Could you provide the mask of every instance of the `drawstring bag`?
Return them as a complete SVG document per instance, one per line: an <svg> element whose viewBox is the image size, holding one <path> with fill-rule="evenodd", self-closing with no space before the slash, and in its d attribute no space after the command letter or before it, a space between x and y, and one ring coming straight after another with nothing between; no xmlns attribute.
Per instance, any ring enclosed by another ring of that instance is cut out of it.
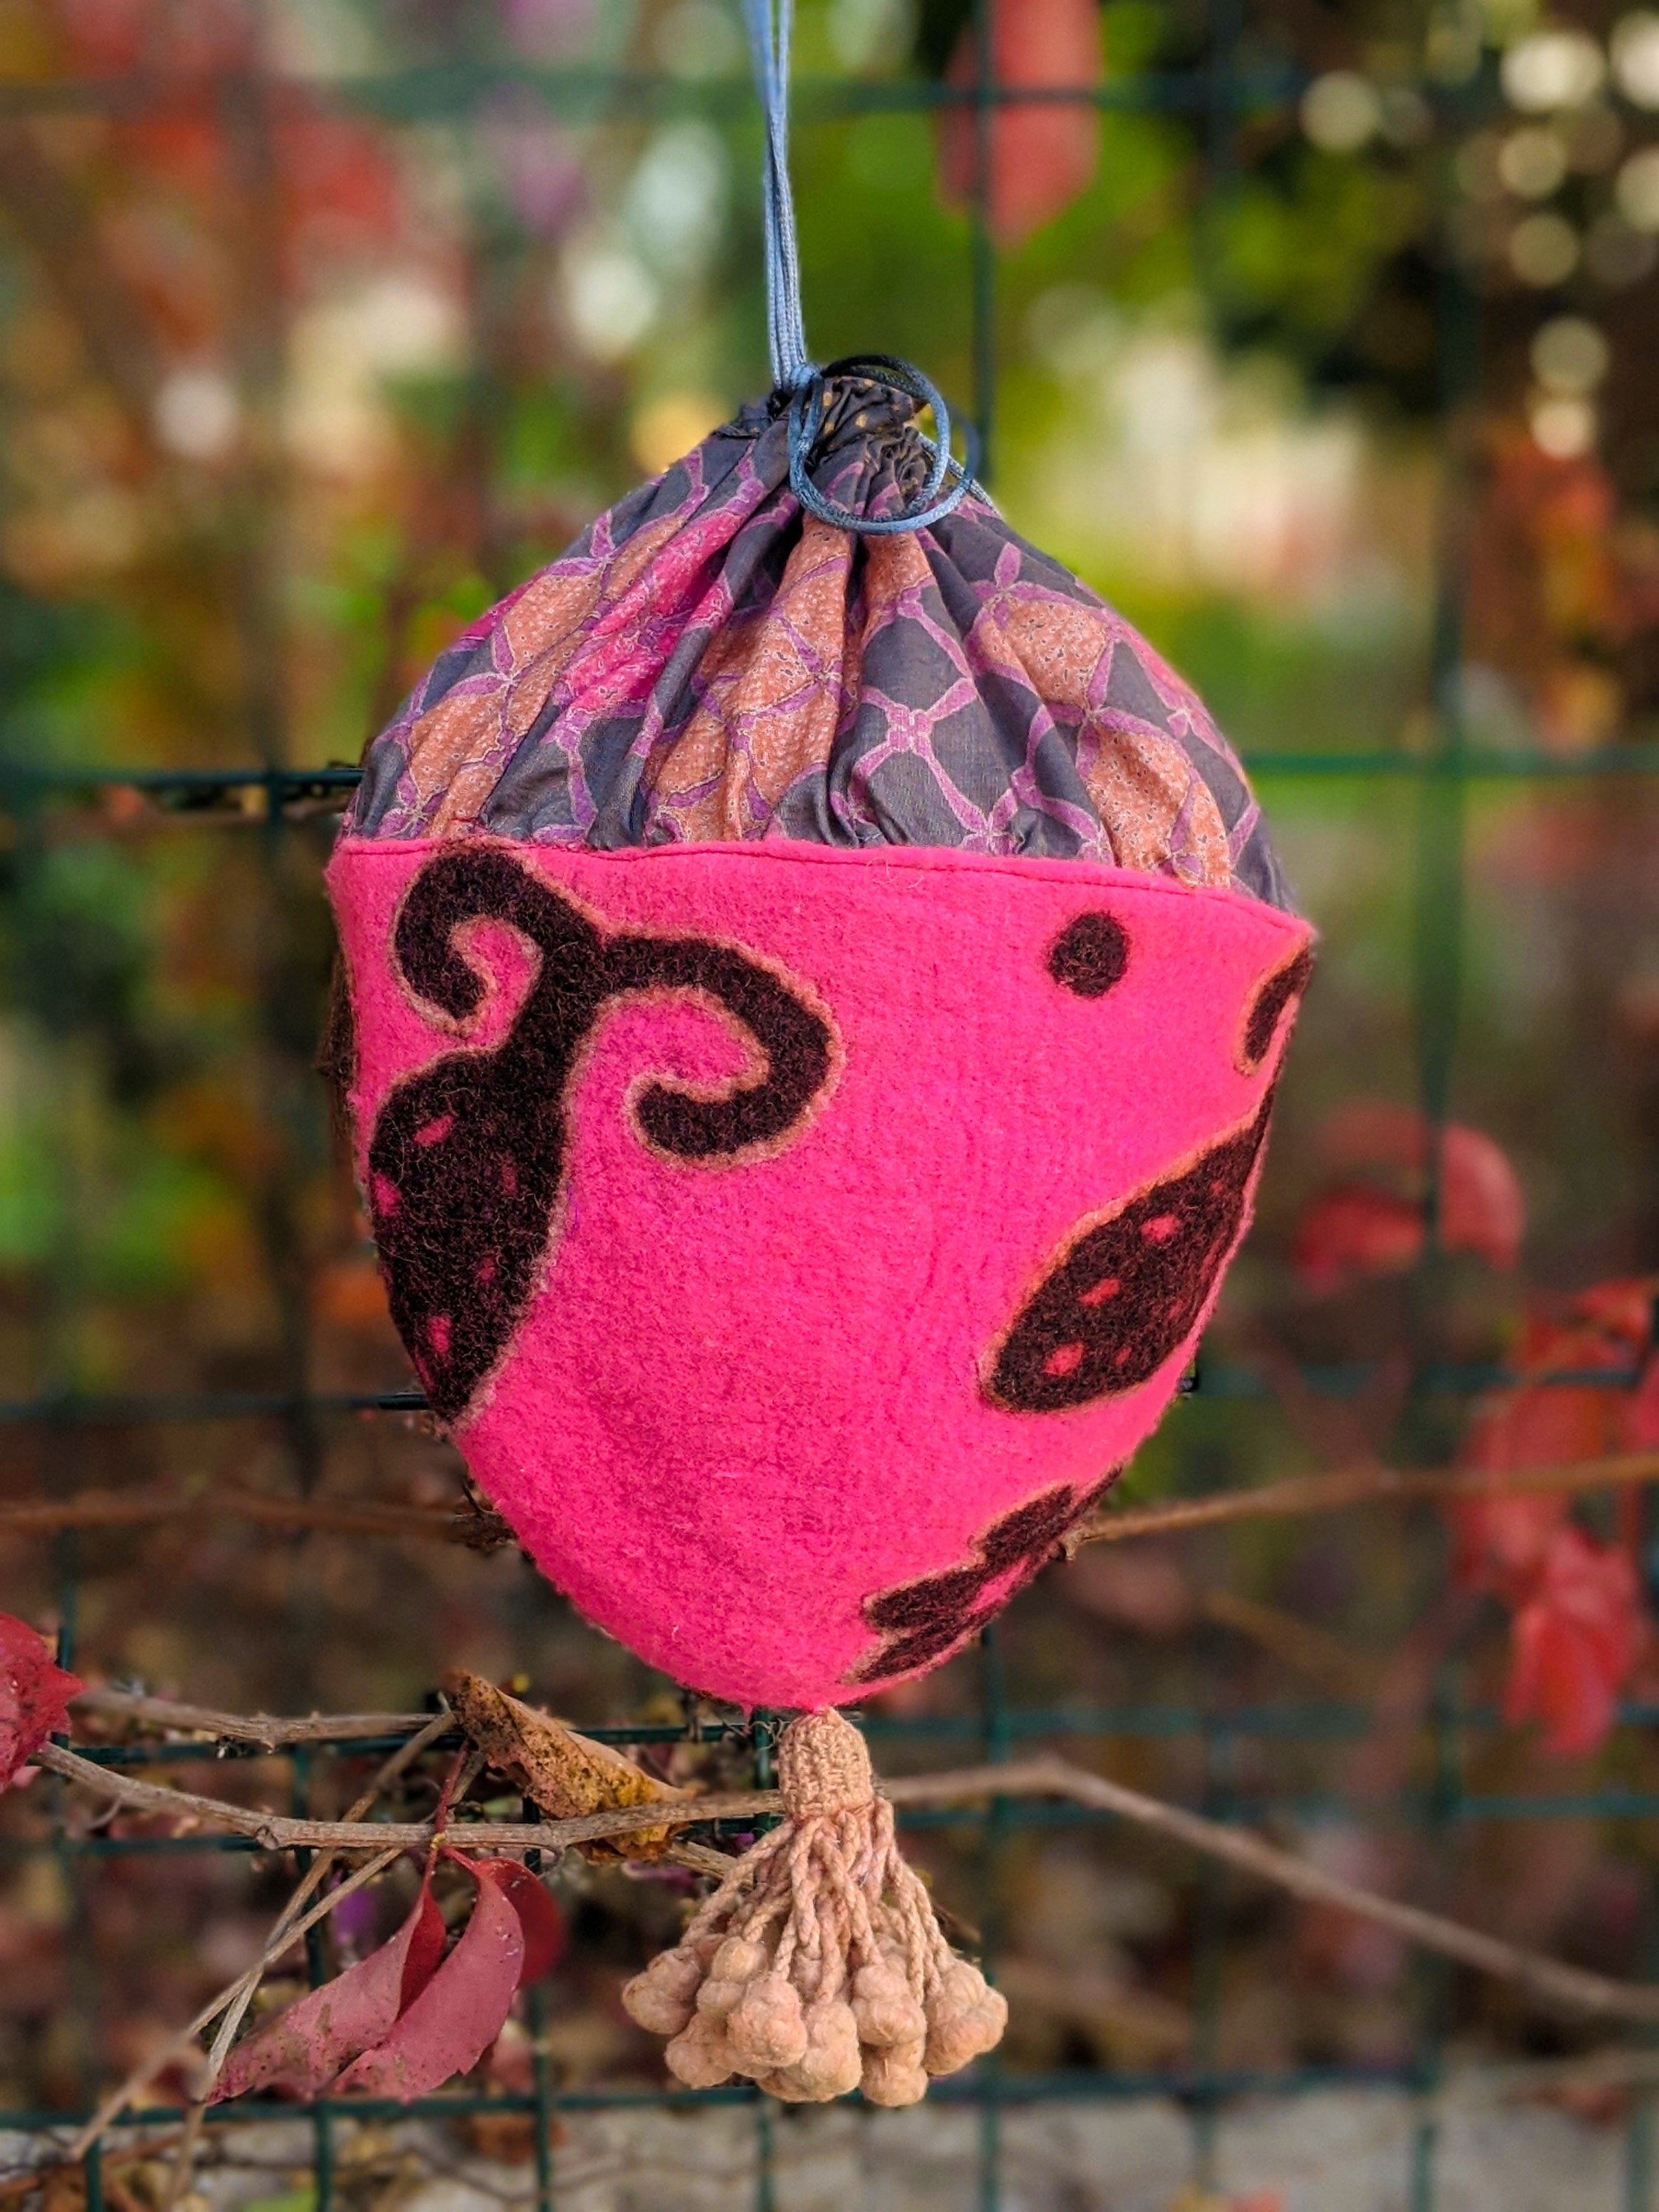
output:
<svg viewBox="0 0 1659 2212"><path fill-rule="evenodd" d="M342 1066L360 1173L395 1320L437 1419L526 1547L586 1618L686 1686L739 1705L801 1709L790 1820L638 1998L688 2081L744 2070L783 2094L908 2095L992 2036L1000 2002L945 1947L872 1790L860 1741L831 1711L940 1662L979 1632L1097 1501L1170 1401L1248 1220L1279 1060L1310 957L1242 770L1194 695L1094 593L1012 532L951 453L945 404L916 372L879 356L814 368L802 341L783 141L787 20L749 0L766 113L774 391L612 509L445 652L392 726L374 740L329 872L349 1008Z"/></svg>

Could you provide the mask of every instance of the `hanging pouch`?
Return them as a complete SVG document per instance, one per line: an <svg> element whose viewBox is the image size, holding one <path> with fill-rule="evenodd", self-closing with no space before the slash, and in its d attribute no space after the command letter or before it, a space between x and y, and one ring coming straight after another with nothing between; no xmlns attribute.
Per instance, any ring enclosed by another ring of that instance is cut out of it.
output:
<svg viewBox="0 0 1659 2212"><path fill-rule="evenodd" d="M915 370L877 356L815 368L802 343L782 144L784 57L766 0L750 0L769 128L768 232L775 390L614 508L447 650L366 755L363 780L329 871L349 996L343 1068L362 1181L397 1323L437 1418L540 1566L590 1620L682 1683L740 1705L828 1709L937 1665L985 1626L1096 1502L1169 1403L1248 1222L1278 1069L1310 957L1243 773L1196 697L1093 592L1012 532L951 454L945 407ZM807 1903L852 1867L869 1894L837 1905L842 1979L865 1971L874 2044L839 2019L811 2063L773 1981L743 2015L751 2064L709 2027L681 2050L687 2076L850 2085L861 2049L900 2051L870 2075L902 2102L935 2058L984 2046L979 1985L939 1996L951 1964L878 1838L866 1771L833 1730L794 1760L804 1845L711 1914L659 2014L686 2008L721 1942L733 1987L781 1972L799 1995L829 1988ZM925 2021L886 1989L895 1958ZM775 1963L787 1902L799 1932Z"/></svg>

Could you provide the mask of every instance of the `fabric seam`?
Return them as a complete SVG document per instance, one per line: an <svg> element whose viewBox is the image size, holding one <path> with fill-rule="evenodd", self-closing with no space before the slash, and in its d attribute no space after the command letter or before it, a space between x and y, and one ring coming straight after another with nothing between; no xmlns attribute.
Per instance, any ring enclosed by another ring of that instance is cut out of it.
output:
<svg viewBox="0 0 1659 2212"><path fill-rule="evenodd" d="M1228 885L1177 884L1144 871L1104 867L1097 862L1024 855L989 856L963 853L958 848L889 846L848 850L797 841L716 841L602 849L495 836L483 832L410 839L374 838L353 833L338 839L331 860L346 856L392 858L441 851L464 842L493 845L521 855L566 855L608 863L647 863L715 857L778 864L877 866L920 875L935 871L1042 881L1075 881L1182 899L1201 898L1237 907L1310 941L1318 936L1310 922Z"/></svg>

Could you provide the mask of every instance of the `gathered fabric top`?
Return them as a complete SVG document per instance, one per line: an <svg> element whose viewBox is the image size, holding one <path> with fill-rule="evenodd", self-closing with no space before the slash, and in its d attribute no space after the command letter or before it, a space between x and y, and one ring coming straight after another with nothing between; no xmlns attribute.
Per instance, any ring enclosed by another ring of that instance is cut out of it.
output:
<svg viewBox="0 0 1659 2212"><path fill-rule="evenodd" d="M842 848L945 846L994 856L1078 859L1237 890L1290 912L1293 904L1241 765L1194 694L1128 624L1064 568L1018 538L976 489L933 524L887 535L856 535L805 512L790 485L788 394L747 407L680 461L603 514L567 552L496 605L438 659L391 725L370 742L346 830L394 840L472 833L597 849L789 838ZM828 384L805 474L828 503L874 519L911 509L933 466L911 395L852 373Z"/></svg>

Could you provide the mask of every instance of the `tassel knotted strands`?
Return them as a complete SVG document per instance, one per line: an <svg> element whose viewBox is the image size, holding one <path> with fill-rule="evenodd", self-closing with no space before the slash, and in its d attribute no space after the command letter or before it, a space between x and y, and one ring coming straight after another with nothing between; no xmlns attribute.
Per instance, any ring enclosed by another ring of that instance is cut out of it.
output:
<svg viewBox="0 0 1659 2212"><path fill-rule="evenodd" d="M1006 2003L974 1965L953 1953L940 1930L925 1887L896 1847L892 1804L877 1793L864 1740L838 1712L828 1709L800 1717L783 1734L778 1756L785 1820L754 1845L696 1912L677 1948L660 1955L624 1990L623 2004L637 2025L668 2037L667 2065L687 2087L713 2087L739 2074L784 2101L825 2102L858 2088L873 2104L906 2106L923 2097L930 2076L954 2072L998 2044L1006 2021Z"/></svg>

